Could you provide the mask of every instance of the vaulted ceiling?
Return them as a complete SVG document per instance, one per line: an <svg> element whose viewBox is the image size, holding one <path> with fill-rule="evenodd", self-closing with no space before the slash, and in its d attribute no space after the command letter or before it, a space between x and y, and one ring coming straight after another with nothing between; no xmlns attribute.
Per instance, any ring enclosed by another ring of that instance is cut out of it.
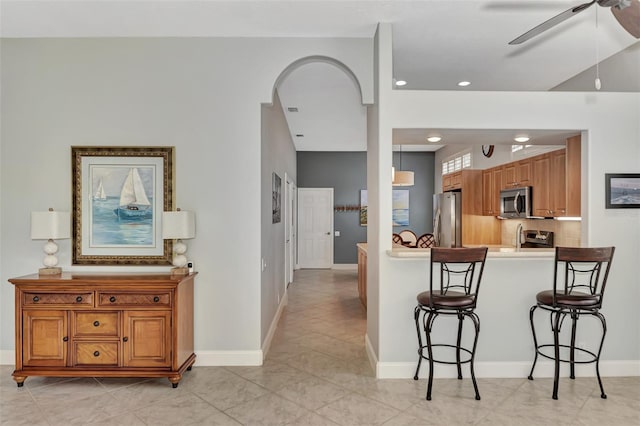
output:
<svg viewBox="0 0 640 426"><path fill-rule="evenodd" d="M535 91L562 90L593 91L597 62L603 91L640 92L640 42L622 29L607 8L594 6L521 45L513 46L507 44L510 40L559 13L579 4L585 0L529 1L525 0L483 1L440 0L388 1L364 0L357 1L275 0L196 1L148 0L113 1L3 0L0 4L0 34L4 37L154 37L163 36L186 37L194 36L307 37L373 37L377 23L388 22L393 25L394 78L408 81L407 85L397 89L444 90ZM306 64L287 76L278 90L297 150L334 150L357 151L366 149L365 126L365 110L360 104L357 89L342 71L328 64ZM411 138L411 134L399 132L395 143L406 143L401 137ZM471 81L471 86L460 88L456 83L463 80ZM298 112L288 112L287 107L296 107Z"/></svg>

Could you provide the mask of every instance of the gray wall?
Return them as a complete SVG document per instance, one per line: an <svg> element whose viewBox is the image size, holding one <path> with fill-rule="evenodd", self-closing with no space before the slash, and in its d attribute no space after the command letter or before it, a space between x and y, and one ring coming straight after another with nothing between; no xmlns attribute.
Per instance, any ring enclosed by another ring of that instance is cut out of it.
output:
<svg viewBox="0 0 640 426"><path fill-rule="evenodd" d="M409 225L401 227L393 227L393 232L398 233L403 230L407 229L413 231L418 237L424 233L431 233L433 230L433 205L434 183L434 169L435 153L431 152L402 152L402 170L410 171L414 171L414 186L410 187L394 187L394 189L409 189ZM393 158L393 164L398 171L400 163L400 153L394 151Z"/></svg>
<svg viewBox="0 0 640 426"><path fill-rule="evenodd" d="M276 318L276 313L284 293L286 284L285 257L286 177L296 182L296 158L295 149L282 108L277 90L274 95L273 105L267 106L263 104L261 124L262 131L261 164L261 246L262 259L267 266L261 273L261 342L264 343L270 328ZM272 223L272 172L277 173L281 179L281 223Z"/></svg>
<svg viewBox="0 0 640 426"><path fill-rule="evenodd" d="M175 146L175 206L196 212L196 238L189 240L187 254L197 271L194 307L194 336L199 365L257 365L262 363L261 323L267 323L274 312L262 313L261 294L270 291L268 310L278 301L275 287L262 286L261 248L261 105L273 102L274 83L290 64L313 55L335 58L355 73L363 94L363 103L371 103L373 94L371 65L372 45L371 39L275 38L151 38L0 39L0 106L2 110L0 132L0 251L0 363L14 363L14 289L6 279L35 272L42 264L42 242L29 239L29 212L51 208L69 212L72 203L70 146ZM168 271L171 266L71 266L71 239L58 241L60 266L66 271L115 272ZM284 178L285 164L278 162L275 169ZM278 277L263 276L277 285ZM270 264L264 274L273 272ZM293 151L289 161L296 161ZM21 185L14 185L18 175Z"/></svg>
<svg viewBox="0 0 640 426"><path fill-rule="evenodd" d="M297 157L298 188L334 188L334 206L360 205L360 190L366 189L366 152L317 152L299 151ZM405 229L410 229L418 235L432 230L432 202L434 174L434 154L426 152L402 152L402 169L415 171L415 185L409 188L409 227L394 227L395 232ZM357 264L356 243L366 241L366 227L359 226L359 211L347 211L345 212L334 212L334 229L341 233L340 237L334 237L334 264ZM399 165L399 160L394 153L394 165Z"/></svg>

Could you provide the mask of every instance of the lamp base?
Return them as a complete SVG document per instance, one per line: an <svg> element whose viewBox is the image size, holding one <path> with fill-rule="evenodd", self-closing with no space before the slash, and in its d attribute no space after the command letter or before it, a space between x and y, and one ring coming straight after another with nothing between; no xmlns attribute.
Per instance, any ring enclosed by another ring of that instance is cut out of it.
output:
<svg viewBox="0 0 640 426"><path fill-rule="evenodd" d="M188 275L189 273L189 271L187 267L175 267L171 269L171 274L174 275Z"/></svg>
<svg viewBox="0 0 640 426"><path fill-rule="evenodd" d="M61 267L47 267L43 268L39 268L39 275L59 275L63 272L62 271Z"/></svg>

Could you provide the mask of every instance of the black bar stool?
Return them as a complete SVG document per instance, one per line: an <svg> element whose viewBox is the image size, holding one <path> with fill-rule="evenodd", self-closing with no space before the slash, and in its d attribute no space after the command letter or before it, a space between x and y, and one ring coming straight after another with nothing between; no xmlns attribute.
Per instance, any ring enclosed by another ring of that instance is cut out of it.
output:
<svg viewBox="0 0 640 426"><path fill-rule="evenodd" d="M528 380L533 380L533 372L539 355L554 360L555 365L554 376L553 399L558 399L559 366L561 362L568 362L570 366L570 378L575 380L575 364L596 363L596 373L601 392L601 398L606 398L599 370L599 360L606 332L606 322L604 317L599 311L602 306L604 292L615 248L611 247L595 248L577 248L557 247L555 256L554 279L553 290L548 290L538 293L536 297L537 302L530 310L530 319L535 349L535 356ZM577 321L581 315L590 315L599 319L601 323L603 332L597 353L575 346ZM550 319L554 340L553 344L538 344L534 324L534 313L537 308L550 312ZM559 336L563 322L567 316L571 319L571 335L569 345L559 343ZM587 355L588 359L579 361L575 359L576 350ZM560 357L560 348L569 349L569 359ZM544 349L554 347L553 355L544 354Z"/></svg>
<svg viewBox="0 0 640 426"><path fill-rule="evenodd" d="M473 364L480 326L479 317L474 312L476 305L488 247L472 248L439 248L433 247L431 251L429 291L423 292L417 295L418 304L414 311L419 346L418 351L419 356L418 363L414 379L417 381L422 359L429 360L429 375L426 399L431 400L433 377L434 363L457 364L458 379L462 379L461 364L469 362L471 375L475 391L475 399L480 400ZM440 315L449 315L458 317L458 328L456 345L440 343L435 344L431 343L431 332L435 319ZM461 346L463 324L465 318L470 318L474 324L475 334L472 349L466 348ZM433 347L445 347L454 348L456 353L455 362L433 358ZM462 359L461 352L467 353L468 358ZM423 342L422 332L426 338L426 346Z"/></svg>

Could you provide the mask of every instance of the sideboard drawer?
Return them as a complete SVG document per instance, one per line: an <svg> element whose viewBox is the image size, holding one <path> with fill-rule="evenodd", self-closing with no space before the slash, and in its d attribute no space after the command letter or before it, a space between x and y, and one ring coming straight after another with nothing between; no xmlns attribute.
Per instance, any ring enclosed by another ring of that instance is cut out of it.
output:
<svg viewBox="0 0 640 426"><path fill-rule="evenodd" d="M74 337L95 336L111 336L115 337L119 336L119 312L81 311L73 311L74 319L73 326L74 328L72 333Z"/></svg>
<svg viewBox="0 0 640 426"><path fill-rule="evenodd" d="M100 292L98 296L98 305L102 307L107 306L125 306L148 307L171 307L171 292L147 293L112 293Z"/></svg>
<svg viewBox="0 0 640 426"><path fill-rule="evenodd" d="M30 292L23 292L23 305L31 307L33 306L42 305L75 306L93 307L93 292L48 292L44 293Z"/></svg>
<svg viewBox="0 0 640 426"><path fill-rule="evenodd" d="M118 347L119 343L117 341L113 342L75 342L75 365L107 365L118 366Z"/></svg>

